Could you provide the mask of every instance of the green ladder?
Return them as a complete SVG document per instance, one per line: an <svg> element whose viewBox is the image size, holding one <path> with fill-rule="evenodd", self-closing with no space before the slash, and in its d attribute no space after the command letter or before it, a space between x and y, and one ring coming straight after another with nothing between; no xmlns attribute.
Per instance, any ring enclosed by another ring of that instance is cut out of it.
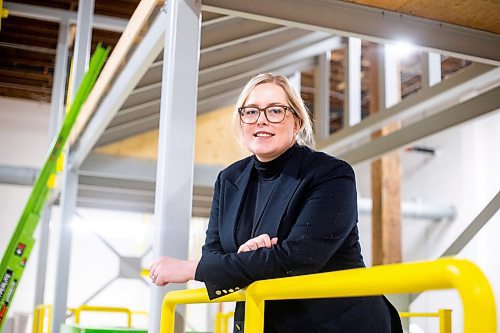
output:
<svg viewBox="0 0 500 333"><path fill-rule="evenodd" d="M29 198L7 248L3 256L0 267L0 333L9 308L22 275L34 243L33 233L39 221L41 212L46 202L50 190L49 179L55 175L57 162L61 154L81 108L93 87L111 49L98 45L90 61L89 68L82 81L69 111L66 115L57 136L52 144L47 158L35 181Z"/></svg>

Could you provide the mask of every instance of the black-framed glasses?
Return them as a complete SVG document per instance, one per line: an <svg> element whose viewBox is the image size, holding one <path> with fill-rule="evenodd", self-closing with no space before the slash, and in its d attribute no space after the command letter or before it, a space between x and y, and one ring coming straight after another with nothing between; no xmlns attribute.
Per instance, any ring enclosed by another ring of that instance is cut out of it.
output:
<svg viewBox="0 0 500 333"><path fill-rule="evenodd" d="M246 124L253 124L257 122L261 112L263 112L267 120L271 123L279 123L283 121L286 115L287 110L293 113L294 115L295 111L291 107L283 105L272 105L264 108L260 108L255 106L245 106L238 109L241 121Z"/></svg>

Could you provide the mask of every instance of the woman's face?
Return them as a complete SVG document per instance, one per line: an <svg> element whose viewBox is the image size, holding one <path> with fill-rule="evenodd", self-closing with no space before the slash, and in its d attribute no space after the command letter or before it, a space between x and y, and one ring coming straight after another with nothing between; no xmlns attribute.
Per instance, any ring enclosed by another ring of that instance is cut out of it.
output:
<svg viewBox="0 0 500 333"><path fill-rule="evenodd" d="M256 123L252 124L241 123L243 144L262 162L271 161L280 155L295 143L295 134L299 129L299 122L290 110L287 110L284 120L279 123L270 123L266 118L262 111ZM263 108L273 105L280 105L289 106L287 97L285 91L278 85L270 83L256 85L250 93L243 106L253 106Z"/></svg>

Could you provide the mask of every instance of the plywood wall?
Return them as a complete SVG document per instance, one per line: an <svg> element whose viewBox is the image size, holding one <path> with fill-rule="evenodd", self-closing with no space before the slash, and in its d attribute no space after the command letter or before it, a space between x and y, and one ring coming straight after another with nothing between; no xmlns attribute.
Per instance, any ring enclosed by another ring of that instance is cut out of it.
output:
<svg viewBox="0 0 500 333"><path fill-rule="evenodd" d="M374 7L430 19L467 27L496 33L500 33L500 1L496 0L480 0L468 1L446 0L400 0L396 1L392 0L343 0L346 2L351 2Z"/></svg>

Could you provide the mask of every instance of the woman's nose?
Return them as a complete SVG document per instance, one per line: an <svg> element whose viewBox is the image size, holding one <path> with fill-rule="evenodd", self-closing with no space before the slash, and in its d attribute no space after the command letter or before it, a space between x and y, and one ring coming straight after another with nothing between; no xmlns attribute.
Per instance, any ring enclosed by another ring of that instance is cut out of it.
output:
<svg viewBox="0 0 500 333"><path fill-rule="evenodd" d="M268 123L267 116L266 118L265 110L259 110L259 115L257 120L257 124Z"/></svg>

